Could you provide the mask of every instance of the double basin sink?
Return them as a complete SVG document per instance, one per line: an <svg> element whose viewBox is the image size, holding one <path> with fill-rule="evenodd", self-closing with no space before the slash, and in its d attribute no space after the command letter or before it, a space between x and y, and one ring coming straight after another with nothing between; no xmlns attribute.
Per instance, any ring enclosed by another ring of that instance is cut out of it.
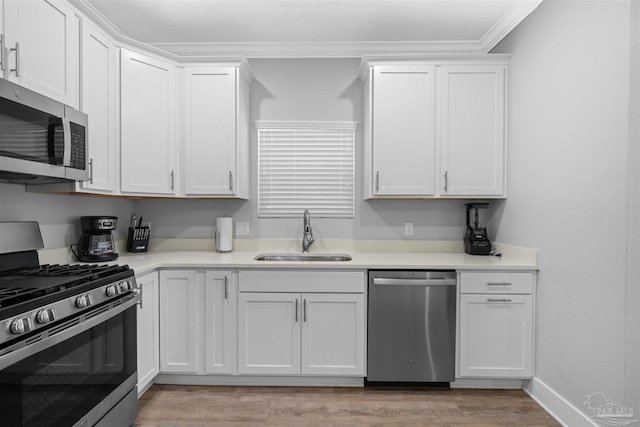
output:
<svg viewBox="0 0 640 427"><path fill-rule="evenodd" d="M345 254L300 254L298 253L294 254L290 253L286 254L261 254L254 258L257 261L286 261L290 262L295 261L339 262L349 261L352 260L352 256Z"/></svg>

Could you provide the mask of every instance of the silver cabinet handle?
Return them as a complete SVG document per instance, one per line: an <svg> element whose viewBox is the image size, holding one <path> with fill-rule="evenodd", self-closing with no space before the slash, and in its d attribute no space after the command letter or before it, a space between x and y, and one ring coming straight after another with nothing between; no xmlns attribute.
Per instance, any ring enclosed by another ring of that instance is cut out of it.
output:
<svg viewBox="0 0 640 427"><path fill-rule="evenodd" d="M307 323L307 301L305 298L303 301L303 322Z"/></svg>
<svg viewBox="0 0 640 427"><path fill-rule="evenodd" d="M295 322L298 323L298 308L299 302L297 298L296 297L295 304Z"/></svg>
<svg viewBox="0 0 640 427"><path fill-rule="evenodd" d="M375 188L376 192L379 192L379 182L380 184L379 175L379 171L376 172Z"/></svg>
<svg viewBox="0 0 640 427"><path fill-rule="evenodd" d="M93 170L94 172L93 165L93 160L92 157L89 161L89 168L90 172L89 183L92 184L93 184Z"/></svg>
<svg viewBox="0 0 640 427"><path fill-rule="evenodd" d="M5 71L6 58L5 49L5 38L4 34L0 34L0 69L1 71Z"/></svg>
<svg viewBox="0 0 640 427"><path fill-rule="evenodd" d="M138 293L140 296L140 298L138 302L138 305L140 309L143 309L143 287L141 284L140 287L138 289Z"/></svg>
<svg viewBox="0 0 640 427"><path fill-rule="evenodd" d="M15 47L16 48L11 48L10 51L15 51L16 53L16 64L15 68L8 70L11 72L15 72L16 77L20 77L20 46L19 42L16 42Z"/></svg>
<svg viewBox="0 0 640 427"><path fill-rule="evenodd" d="M228 278L226 275L224 278L224 284L225 288L224 293L225 291L224 297L226 301L228 298Z"/></svg>
<svg viewBox="0 0 640 427"><path fill-rule="evenodd" d="M229 190L232 194L233 192L233 175L232 171L229 171Z"/></svg>
<svg viewBox="0 0 640 427"><path fill-rule="evenodd" d="M509 302L513 301L511 299L503 298L498 299L496 298L489 298L485 301L490 302Z"/></svg>
<svg viewBox="0 0 640 427"><path fill-rule="evenodd" d="M447 192L448 190L448 171L445 171L444 176L444 191Z"/></svg>
<svg viewBox="0 0 640 427"><path fill-rule="evenodd" d="M170 174L171 180L171 190L174 191L175 183L175 171L173 170L172 169Z"/></svg>
<svg viewBox="0 0 640 427"><path fill-rule="evenodd" d="M512 284L513 283L507 282L487 282L487 286L511 286Z"/></svg>

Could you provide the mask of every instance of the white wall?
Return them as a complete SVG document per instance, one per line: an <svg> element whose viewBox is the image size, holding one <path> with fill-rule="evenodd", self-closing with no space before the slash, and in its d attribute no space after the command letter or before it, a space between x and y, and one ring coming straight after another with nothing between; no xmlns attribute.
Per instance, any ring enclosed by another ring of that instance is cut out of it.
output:
<svg viewBox="0 0 640 427"><path fill-rule="evenodd" d="M540 249L540 267L536 332L537 345L535 375L538 381L559 398L566 399L580 413L592 415L583 404L589 394L598 392L638 412L638 363L637 340L638 285L637 258L627 260L627 249L638 254L638 134L637 129L638 71L630 75L630 60L639 53L630 47L631 9L629 1L580 1L546 0L495 49L495 53L511 53L508 89L509 198L500 204L493 219L499 242ZM635 104L636 115L630 120L630 105Z"/></svg>
<svg viewBox="0 0 640 427"><path fill-rule="evenodd" d="M51 249L67 247L78 242L79 236L81 235L80 216L104 215L115 216L119 218L117 230L113 233L116 240L125 239L133 204L132 200L80 195L63 195L34 193L25 191L25 186L21 184L0 184L0 221L37 221L40 226L45 249Z"/></svg>
<svg viewBox="0 0 640 427"><path fill-rule="evenodd" d="M404 222L414 222L414 236L410 239L441 240L461 240L464 232L464 201L363 201L362 166L363 83L357 78L360 60L356 59L259 59L249 61L256 78L251 85L251 109L250 114L251 136L251 181L250 201L206 201L144 200L135 202L135 210L153 222L154 237L212 238L215 226L215 218L224 215L231 216L237 221L250 222L252 239L297 239L302 237L302 216L298 219L257 219L257 159L257 133L254 126L255 120L292 120L357 121L359 126L356 136L356 214L354 219L324 219L311 217L315 239L404 239Z"/></svg>

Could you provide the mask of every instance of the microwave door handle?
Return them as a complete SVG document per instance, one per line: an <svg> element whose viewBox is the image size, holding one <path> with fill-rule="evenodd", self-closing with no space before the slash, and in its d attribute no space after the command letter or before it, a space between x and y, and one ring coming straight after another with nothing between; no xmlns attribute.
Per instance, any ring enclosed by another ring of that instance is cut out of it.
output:
<svg viewBox="0 0 640 427"><path fill-rule="evenodd" d="M64 139L63 165L64 166L71 167L71 138L72 140L71 130L70 119L66 118L62 118L62 122Z"/></svg>

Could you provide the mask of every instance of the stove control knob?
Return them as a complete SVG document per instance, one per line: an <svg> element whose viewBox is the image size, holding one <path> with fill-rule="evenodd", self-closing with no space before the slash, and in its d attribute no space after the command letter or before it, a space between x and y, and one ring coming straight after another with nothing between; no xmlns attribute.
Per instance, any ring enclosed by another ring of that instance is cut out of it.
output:
<svg viewBox="0 0 640 427"><path fill-rule="evenodd" d="M87 294L79 296L76 299L75 304L77 308L84 308L88 307L92 304L90 296Z"/></svg>
<svg viewBox="0 0 640 427"><path fill-rule="evenodd" d="M121 292L127 292L131 290L131 285L129 281L124 281L119 283L119 287Z"/></svg>
<svg viewBox="0 0 640 427"><path fill-rule="evenodd" d="M109 297L113 297L117 295L118 294L117 289L115 285L111 285L106 288L106 295Z"/></svg>
<svg viewBox="0 0 640 427"><path fill-rule="evenodd" d="M45 309L38 311L36 315L36 322L40 324L46 324L54 320L55 320L55 313L53 309Z"/></svg>
<svg viewBox="0 0 640 427"><path fill-rule="evenodd" d="M28 332L32 330L31 322L29 318L20 318L15 320L11 323L10 328L11 333L17 335L22 334Z"/></svg>

